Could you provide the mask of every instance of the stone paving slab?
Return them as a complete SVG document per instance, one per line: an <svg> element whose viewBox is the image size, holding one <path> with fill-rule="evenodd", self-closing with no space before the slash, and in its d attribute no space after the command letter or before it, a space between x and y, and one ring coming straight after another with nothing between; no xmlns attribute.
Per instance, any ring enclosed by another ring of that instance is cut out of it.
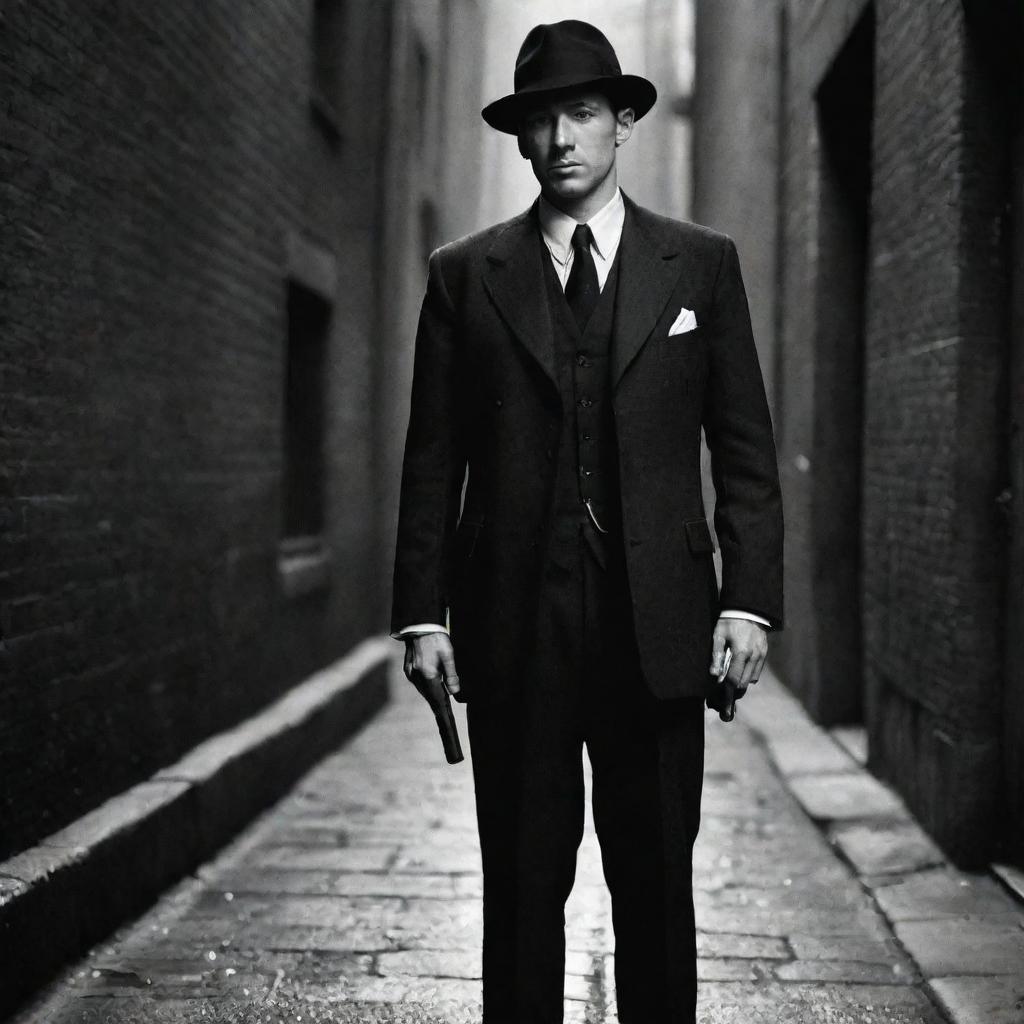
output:
<svg viewBox="0 0 1024 1024"><path fill-rule="evenodd" d="M359 1022L363 1024L459 1024L480 1019L480 876L470 765L445 765L430 714L397 671L394 702L368 729L305 776L288 795L206 865L164 895L153 909L112 936L22 1010L11 1024L159 1022ZM763 696L765 716L783 726L794 705L781 689L762 683L746 697L735 722L727 724L708 711L703 817L694 855L701 1024L940 1024L937 1002L969 1001L971 989L950 970L929 989L902 945L916 940L901 930L948 922L905 921L894 932L862 879L804 810L751 726L751 709ZM615 1024L613 931L590 811L579 856L577 884L567 907L566 1023ZM843 763L846 755L830 738L779 745L793 780L815 780L818 769ZM930 891L903 887L888 895L928 900ZM812 774L800 770L798 747L803 746ZM461 732L466 736L464 709L457 708Z"/></svg>
<svg viewBox="0 0 1024 1024"><path fill-rule="evenodd" d="M808 727L791 731L783 736L773 736L769 741L769 750L776 767L784 776L850 772L856 770L856 763L847 752L826 733L816 728Z"/></svg>
<svg viewBox="0 0 1024 1024"><path fill-rule="evenodd" d="M902 802L886 787L873 777L864 773L835 773L810 776L798 776L790 779L791 790L810 817L816 820L829 821L869 817L899 816L906 813Z"/></svg>
<svg viewBox="0 0 1024 1024"><path fill-rule="evenodd" d="M327 872L369 872L386 870L398 858L398 845L364 846L353 848L331 846L315 847L283 844L279 846L269 846L258 849L240 863L243 867L253 866L259 869L278 870L319 870Z"/></svg>
<svg viewBox="0 0 1024 1024"><path fill-rule="evenodd" d="M892 965L867 963L854 960L817 960L805 961L797 960L777 968L775 973L779 980L788 981L842 982L874 984L896 984L908 981L919 981L920 977L914 968L908 972L898 963Z"/></svg>
<svg viewBox="0 0 1024 1024"><path fill-rule="evenodd" d="M912 872L942 864L946 861L938 847L916 822L895 822L888 821L870 824L844 825L832 830L832 839L860 875L871 876Z"/></svg>
<svg viewBox="0 0 1024 1024"><path fill-rule="evenodd" d="M1020 1024L1024 1019L1024 981L1019 977L950 977L933 979L931 986L940 1004L958 1024Z"/></svg>
<svg viewBox="0 0 1024 1024"><path fill-rule="evenodd" d="M916 987L904 985L739 983L705 984L701 1000L701 1019L719 1024L940 1024L942 1018L926 994Z"/></svg>
<svg viewBox="0 0 1024 1024"><path fill-rule="evenodd" d="M955 919L966 917L996 918L1006 916L1020 928L1024 923L1024 914L1019 913L1007 899L1005 891L993 879L941 867L931 870L918 872L877 887L874 892L875 899L891 921Z"/></svg>
<svg viewBox="0 0 1024 1024"><path fill-rule="evenodd" d="M961 975L1010 976L1020 980L1024 969L1024 929L1015 921L1005 916L995 920L965 918L902 922L895 925L895 934L928 978Z"/></svg>
<svg viewBox="0 0 1024 1024"><path fill-rule="evenodd" d="M805 961L824 960L843 960L893 966L902 965L909 970L910 963L900 944L891 935L880 938L814 935L802 933L793 933L787 936L787 941L797 959Z"/></svg>

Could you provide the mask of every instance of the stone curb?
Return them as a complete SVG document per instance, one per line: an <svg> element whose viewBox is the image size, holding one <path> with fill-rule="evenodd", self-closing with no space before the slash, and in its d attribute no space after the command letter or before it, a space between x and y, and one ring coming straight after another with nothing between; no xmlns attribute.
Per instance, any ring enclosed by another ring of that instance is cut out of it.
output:
<svg viewBox="0 0 1024 1024"><path fill-rule="evenodd" d="M912 816L898 794L868 771L860 730L843 728L829 731L812 722L801 704L769 670L738 708L738 714L763 743L770 759L796 800L854 872L921 973L926 990L953 1024L1020 1024L1024 1019L1024 908L989 872L962 872L952 865Z"/></svg>
<svg viewBox="0 0 1024 1024"><path fill-rule="evenodd" d="M387 667L395 644L388 638L370 638L342 658L296 686L271 705L240 724L199 744L181 759L0 865L0 1017L4 1016L67 961L80 955L126 919L139 914L168 886L206 860L252 818L286 792L299 777L365 723L388 699Z"/></svg>

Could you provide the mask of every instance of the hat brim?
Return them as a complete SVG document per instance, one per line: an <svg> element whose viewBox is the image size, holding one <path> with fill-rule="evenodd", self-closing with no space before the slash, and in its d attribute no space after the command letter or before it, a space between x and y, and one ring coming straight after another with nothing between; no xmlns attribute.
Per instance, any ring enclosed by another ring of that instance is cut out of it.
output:
<svg viewBox="0 0 1024 1024"><path fill-rule="evenodd" d="M596 87L609 93L618 104L634 109L634 120L640 120L653 106L657 98L657 90L651 82L638 75L620 75L581 80L567 76L566 80L550 79L540 84L526 88L495 101L484 107L481 114L486 123L496 130L513 135L519 135L524 110L545 94Z"/></svg>

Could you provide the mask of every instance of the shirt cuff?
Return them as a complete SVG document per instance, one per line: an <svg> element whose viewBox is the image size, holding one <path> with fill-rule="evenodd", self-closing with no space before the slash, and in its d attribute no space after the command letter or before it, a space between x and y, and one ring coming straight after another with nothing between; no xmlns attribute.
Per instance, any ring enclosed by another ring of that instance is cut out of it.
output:
<svg viewBox="0 0 1024 1024"><path fill-rule="evenodd" d="M443 625L431 623L423 623L408 626L390 634L393 639L403 640L409 637L413 637L438 632L449 633L448 629Z"/></svg>
<svg viewBox="0 0 1024 1024"><path fill-rule="evenodd" d="M732 609L725 609L719 612L719 618L734 619L743 619L755 622L765 627L770 630L772 628L770 621L756 614L740 610Z"/></svg>

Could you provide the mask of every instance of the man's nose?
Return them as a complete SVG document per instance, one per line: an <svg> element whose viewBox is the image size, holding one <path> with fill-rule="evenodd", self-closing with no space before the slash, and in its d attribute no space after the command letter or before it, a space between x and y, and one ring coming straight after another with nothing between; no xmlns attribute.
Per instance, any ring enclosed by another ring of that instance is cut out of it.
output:
<svg viewBox="0 0 1024 1024"><path fill-rule="evenodd" d="M552 142L554 147L561 150L574 147L574 138L571 121L567 115L560 115L554 120Z"/></svg>

